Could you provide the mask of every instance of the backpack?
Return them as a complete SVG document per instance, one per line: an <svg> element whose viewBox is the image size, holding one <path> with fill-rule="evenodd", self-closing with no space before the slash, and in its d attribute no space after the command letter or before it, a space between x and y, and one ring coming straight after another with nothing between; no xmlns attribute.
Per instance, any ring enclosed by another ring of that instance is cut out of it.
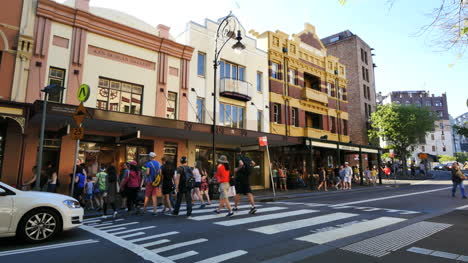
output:
<svg viewBox="0 0 468 263"><path fill-rule="evenodd" d="M191 168L187 166L183 168L185 169L184 170L185 182L186 189L191 189L195 188L195 177L194 177L192 168Z"/></svg>
<svg viewBox="0 0 468 263"><path fill-rule="evenodd" d="M157 187L161 184L161 177L160 173L161 171L161 167L158 172L152 162L153 161L150 161L150 163L155 172L155 178L153 182L152 181L152 186ZM148 173L148 176L150 176L151 172L150 170Z"/></svg>

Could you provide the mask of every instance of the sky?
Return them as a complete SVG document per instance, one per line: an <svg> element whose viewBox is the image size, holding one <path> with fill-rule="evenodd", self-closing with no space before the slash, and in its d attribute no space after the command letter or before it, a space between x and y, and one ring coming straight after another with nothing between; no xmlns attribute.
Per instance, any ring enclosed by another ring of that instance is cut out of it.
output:
<svg viewBox="0 0 468 263"><path fill-rule="evenodd" d="M433 9L439 6L442 0L394 0L392 7L387 0L347 0L345 5L341 5L338 0L200 0L131 0L90 0L90 5L118 10L134 16L151 25L165 24L171 28L170 34L176 36L184 30L188 21L203 23L205 18L215 20L226 15L232 10L246 30L253 29L258 32L281 30L290 35L302 31L306 22L315 26L318 36L322 38L348 29L374 48L374 54L376 90L384 94L398 90L425 90L438 96L445 92L447 96L449 112L454 118L468 111L467 99L468 95L468 51L460 60L454 52L442 51L435 45L430 35L416 36L420 29L431 22L429 14ZM61 3L65 0L56 0ZM448 64L454 64L451 68Z"/></svg>

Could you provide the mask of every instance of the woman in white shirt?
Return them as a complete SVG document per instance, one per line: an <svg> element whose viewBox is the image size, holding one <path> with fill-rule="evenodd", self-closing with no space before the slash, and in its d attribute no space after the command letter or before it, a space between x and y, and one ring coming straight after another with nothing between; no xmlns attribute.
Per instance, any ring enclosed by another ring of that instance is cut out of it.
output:
<svg viewBox="0 0 468 263"><path fill-rule="evenodd" d="M202 179L201 173L200 171L202 170L201 165L199 161L197 161L193 170L193 174L195 179L195 186L193 190L192 191L192 201L193 203L196 199L200 201L200 208L204 208L205 206L205 204L203 200L203 196L201 195L200 190Z"/></svg>

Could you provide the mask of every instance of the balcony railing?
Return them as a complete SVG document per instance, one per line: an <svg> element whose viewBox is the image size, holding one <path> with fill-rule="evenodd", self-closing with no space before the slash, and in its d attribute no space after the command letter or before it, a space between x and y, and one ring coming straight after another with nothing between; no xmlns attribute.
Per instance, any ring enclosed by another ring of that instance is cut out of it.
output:
<svg viewBox="0 0 468 263"><path fill-rule="evenodd" d="M326 104L328 103L328 97L325 93L308 88L307 88L303 90L303 99L308 100L320 102Z"/></svg>
<svg viewBox="0 0 468 263"><path fill-rule="evenodd" d="M252 88L252 84L244 81L224 78L220 80L220 89L219 91L221 96L243 101L250 101L251 99Z"/></svg>

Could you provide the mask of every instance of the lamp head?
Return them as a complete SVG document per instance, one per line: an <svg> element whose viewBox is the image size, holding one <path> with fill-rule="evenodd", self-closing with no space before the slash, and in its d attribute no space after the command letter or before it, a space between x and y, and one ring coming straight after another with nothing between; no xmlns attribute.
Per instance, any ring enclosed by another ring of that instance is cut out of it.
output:
<svg viewBox="0 0 468 263"><path fill-rule="evenodd" d="M239 30L237 31L237 35L236 39L237 41L232 47L236 53L240 53L241 51L245 49L245 45L240 41L242 40L241 31Z"/></svg>

